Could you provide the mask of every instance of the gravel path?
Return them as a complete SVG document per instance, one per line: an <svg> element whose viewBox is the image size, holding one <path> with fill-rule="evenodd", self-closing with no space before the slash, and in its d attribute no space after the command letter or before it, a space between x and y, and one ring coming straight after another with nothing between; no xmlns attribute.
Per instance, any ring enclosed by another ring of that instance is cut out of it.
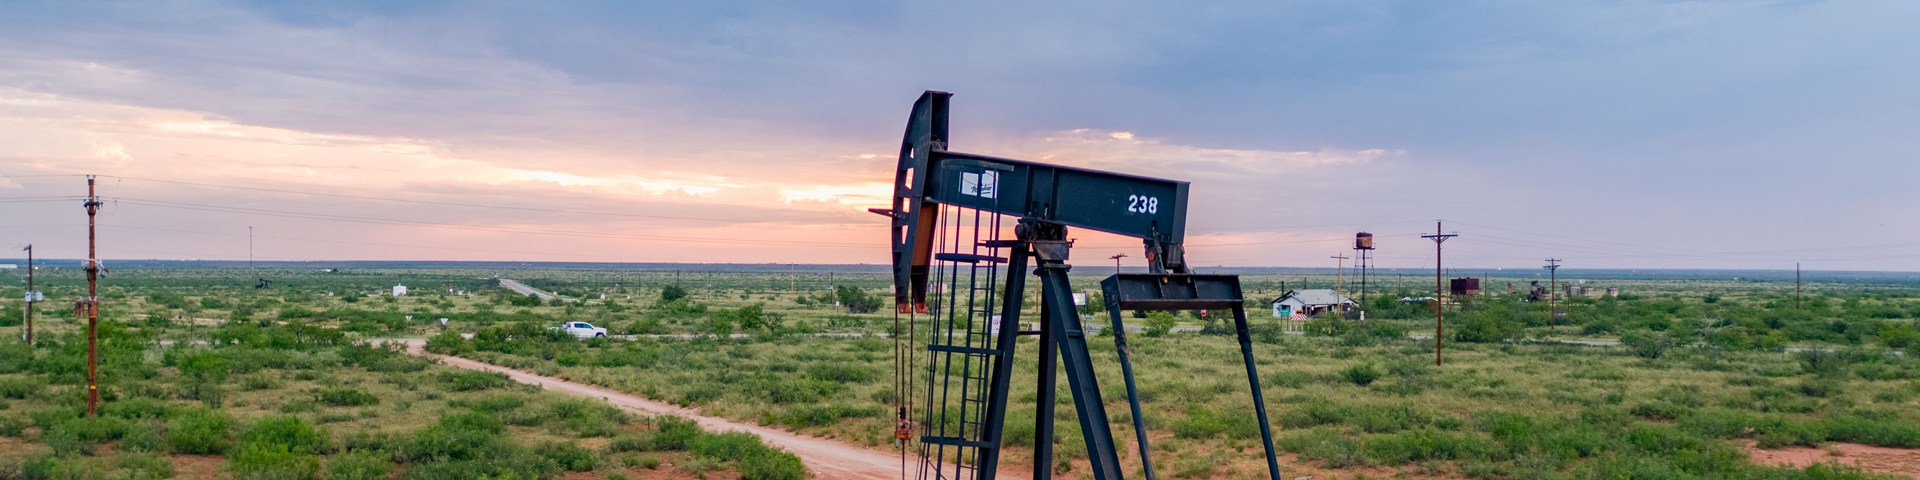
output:
<svg viewBox="0 0 1920 480"><path fill-rule="evenodd" d="M517 382L541 386L548 390L590 397L599 397L618 407L654 414L670 414L694 420L710 431L742 431L758 435L767 443L798 455L818 479L853 479L892 480L900 478L902 457L829 440L798 435L780 429L737 423L724 419L702 416L696 411L607 389L497 366L463 358L430 354L423 352L424 340L404 339L410 353L436 358L448 365L476 370L504 373Z"/></svg>

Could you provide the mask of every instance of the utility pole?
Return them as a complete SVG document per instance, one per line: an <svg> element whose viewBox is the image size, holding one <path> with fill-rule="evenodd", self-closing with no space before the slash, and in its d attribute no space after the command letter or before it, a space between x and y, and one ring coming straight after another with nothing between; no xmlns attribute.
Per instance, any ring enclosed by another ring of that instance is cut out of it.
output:
<svg viewBox="0 0 1920 480"><path fill-rule="evenodd" d="M30 243L24 249L27 253L27 264L28 274L26 279L27 290L24 296L23 305L25 312L25 324L24 340L30 347L33 343L33 331L34 303L40 301L34 287L34 272L33 248Z"/></svg>
<svg viewBox="0 0 1920 480"><path fill-rule="evenodd" d="M1451 234L1442 234L1442 222L1436 221L1436 234L1421 236L1436 241L1436 292L1434 297L1436 312L1436 331L1435 335L1436 347L1436 367L1442 364L1444 309L1442 294L1444 290L1442 283L1442 254L1441 245L1445 240L1458 236Z"/></svg>
<svg viewBox="0 0 1920 480"><path fill-rule="evenodd" d="M1556 324L1557 308L1557 292L1559 285L1557 282L1557 271L1559 259L1550 258L1545 261L1549 263L1542 268L1550 270L1550 282L1553 286L1550 290L1550 330L1558 325Z"/></svg>
<svg viewBox="0 0 1920 480"><path fill-rule="evenodd" d="M1336 287L1335 310L1336 314L1343 314L1342 290L1343 284L1344 260L1350 257L1341 254L1329 257L1337 260Z"/></svg>
<svg viewBox="0 0 1920 480"><path fill-rule="evenodd" d="M100 397L97 385L97 322L99 313L97 295L97 278L102 269L98 258L96 246L95 219L101 203L95 193L95 177L88 174L87 179L89 193L85 204L89 219L89 252L85 270L88 282L88 296L83 302L88 317L87 336L88 340L87 387L87 415L92 416L97 414L97 406Z"/></svg>
<svg viewBox="0 0 1920 480"><path fill-rule="evenodd" d="M1801 268L1800 263L1796 262L1796 270L1795 309L1797 310L1801 308Z"/></svg>
<svg viewBox="0 0 1920 480"><path fill-rule="evenodd" d="M1124 254L1119 254L1109 257L1114 260L1116 264L1116 270L1115 274L1118 275L1121 273L1121 263L1120 259L1128 257L1128 255Z"/></svg>

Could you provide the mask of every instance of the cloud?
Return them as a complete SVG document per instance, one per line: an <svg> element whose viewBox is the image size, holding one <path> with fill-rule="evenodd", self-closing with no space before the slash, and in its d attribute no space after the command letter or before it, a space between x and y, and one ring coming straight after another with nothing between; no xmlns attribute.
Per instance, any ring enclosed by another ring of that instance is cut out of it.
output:
<svg viewBox="0 0 1920 480"><path fill-rule="evenodd" d="M1316 151L1279 151L1211 148L1170 143L1167 139L1140 137L1130 132L1113 132L1090 129L1078 129L1051 134L1010 148L1030 152L1042 161L1054 161L1085 165L1111 166L1116 169L1135 170L1143 168L1171 172L1176 171L1188 174L1243 175L1275 174L1295 169L1369 162L1382 157L1404 155L1406 150L1377 148L1358 150L1324 147Z"/></svg>
<svg viewBox="0 0 1920 480"><path fill-rule="evenodd" d="M1920 52L1913 2L1494 2L1447 6L1408 1L1154 3L910 2L326 2L27 2L12 3L0 26L0 155L9 173L114 170L152 176L441 198L466 198L846 225L875 220L858 209L882 200L907 103L923 89L954 91L954 149L1190 180L1195 186L1193 227L1274 239L1340 233L1290 228L1439 217L1618 243L1655 241L1754 250L1805 248L1847 238L1920 234L1905 180L1920 174L1912 131L1920 66L1900 60ZM578 219L509 215L497 218L448 210L422 214L477 221L553 223ZM1736 266L1756 263L1684 260L1671 265Z"/></svg>

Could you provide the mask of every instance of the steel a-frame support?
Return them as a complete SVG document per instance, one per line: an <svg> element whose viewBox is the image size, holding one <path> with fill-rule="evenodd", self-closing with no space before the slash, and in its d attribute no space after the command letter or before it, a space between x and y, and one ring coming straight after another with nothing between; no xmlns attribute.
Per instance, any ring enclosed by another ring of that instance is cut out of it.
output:
<svg viewBox="0 0 1920 480"><path fill-rule="evenodd" d="M1120 469L1115 445L1085 338L1073 299L1067 272L1071 267L1065 264L1067 245L1062 242L1054 245L1037 244L1035 251L1040 260L1036 274L1041 278L1042 299L1047 313L1048 327L1068 384L1086 445L1092 477L1097 480L1118 480L1125 477ZM1041 385L1040 400L1043 404L1052 403L1054 390L1053 385ZM1057 246L1058 258L1050 260L1043 252ZM1051 442L1051 435L1036 438L1036 442ZM1051 424L1052 417L1039 420Z"/></svg>
<svg viewBox="0 0 1920 480"><path fill-rule="evenodd" d="M996 477L1011 374L1011 362L1017 337L1022 334L1018 329L1028 256L1037 262L1033 273L1040 278L1042 324L1037 332L1040 346L1034 461L1034 480L1050 480L1052 464L1053 413L1056 400L1056 368L1063 365L1085 440L1093 477L1097 480L1119 480L1124 478L1087 346L1067 274L1072 267L1066 264L1071 242L1064 239L1065 227L1041 222L1023 222L1017 230L1020 238L1009 259L1009 272L1002 309L997 347L998 353L991 379L986 419L981 437L985 445L976 461L978 480L990 480Z"/></svg>
<svg viewBox="0 0 1920 480"><path fill-rule="evenodd" d="M1150 458L1142 411L1131 365L1131 353L1127 341L1121 313L1126 310L1165 311L1187 309L1230 309L1234 317L1234 325L1249 384L1258 424L1260 428L1271 480L1279 480L1279 471L1269 422L1252 348L1251 336L1238 277L1231 275L1151 274L1116 274L1102 282L1104 298L1108 309L1119 361L1121 365L1146 480L1156 479Z"/></svg>

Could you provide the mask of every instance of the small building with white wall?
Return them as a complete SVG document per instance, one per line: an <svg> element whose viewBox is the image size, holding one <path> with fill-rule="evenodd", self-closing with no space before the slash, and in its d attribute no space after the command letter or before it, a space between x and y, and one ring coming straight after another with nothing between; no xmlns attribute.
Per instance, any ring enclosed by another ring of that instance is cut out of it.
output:
<svg viewBox="0 0 1920 480"><path fill-rule="evenodd" d="M1305 289L1289 291L1271 302L1272 316L1280 318L1288 318L1296 316L1317 316L1337 307L1351 307L1357 305L1355 301L1330 289Z"/></svg>
<svg viewBox="0 0 1920 480"><path fill-rule="evenodd" d="M405 296L407 295L407 287L403 285L397 285L392 288L392 296L396 297Z"/></svg>

